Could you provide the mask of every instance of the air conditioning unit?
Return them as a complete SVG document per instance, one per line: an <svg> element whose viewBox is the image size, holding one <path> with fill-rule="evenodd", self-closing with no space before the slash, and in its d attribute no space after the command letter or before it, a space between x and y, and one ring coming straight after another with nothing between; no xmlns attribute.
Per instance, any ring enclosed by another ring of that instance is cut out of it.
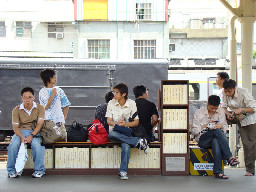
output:
<svg viewBox="0 0 256 192"><path fill-rule="evenodd" d="M56 33L56 39L63 39L64 37L64 33L60 32L58 33Z"/></svg>

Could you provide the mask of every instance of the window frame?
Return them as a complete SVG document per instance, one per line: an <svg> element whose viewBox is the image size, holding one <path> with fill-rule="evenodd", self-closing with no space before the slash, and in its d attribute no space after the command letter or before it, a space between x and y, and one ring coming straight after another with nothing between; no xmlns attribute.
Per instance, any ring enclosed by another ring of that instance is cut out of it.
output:
<svg viewBox="0 0 256 192"><path fill-rule="evenodd" d="M48 33L48 38L52 38L56 39L57 37L57 33L63 33L63 37L61 38L64 38L64 23L62 22L49 22L47 23L48 29L47 35Z"/></svg>
<svg viewBox="0 0 256 192"><path fill-rule="evenodd" d="M152 19L152 3L136 3L136 20L146 20L151 21Z"/></svg>
<svg viewBox="0 0 256 192"><path fill-rule="evenodd" d="M134 59L152 59L156 58L156 41L155 39L145 40L139 40L135 39L137 40L133 40L133 48L134 54L133 52ZM153 54L152 56L152 52L153 50Z"/></svg>
<svg viewBox="0 0 256 192"><path fill-rule="evenodd" d="M87 51L88 53L87 57L89 58L100 59L110 59L110 39L88 39L87 42ZM105 50L107 51L102 51ZM104 56L105 55L107 56Z"/></svg>
<svg viewBox="0 0 256 192"><path fill-rule="evenodd" d="M6 30L5 21L0 21L0 37L6 37ZM2 35L1 36L1 34L2 34Z"/></svg>
<svg viewBox="0 0 256 192"><path fill-rule="evenodd" d="M16 38L32 38L32 22L30 21L16 21Z"/></svg>

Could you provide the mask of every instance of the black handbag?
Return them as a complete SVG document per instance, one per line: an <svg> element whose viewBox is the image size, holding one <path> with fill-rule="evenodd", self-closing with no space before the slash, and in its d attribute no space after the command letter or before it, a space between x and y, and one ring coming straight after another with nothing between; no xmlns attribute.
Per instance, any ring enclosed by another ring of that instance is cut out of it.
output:
<svg viewBox="0 0 256 192"><path fill-rule="evenodd" d="M144 138L148 140L146 141L150 141L150 139L146 132L145 128L140 124L138 126L134 127L132 127L132 135L133 137ZM129 122L132 122L134 119L138 114L138 112L136 112L132 115L133 116L129 118Z"/></svg>

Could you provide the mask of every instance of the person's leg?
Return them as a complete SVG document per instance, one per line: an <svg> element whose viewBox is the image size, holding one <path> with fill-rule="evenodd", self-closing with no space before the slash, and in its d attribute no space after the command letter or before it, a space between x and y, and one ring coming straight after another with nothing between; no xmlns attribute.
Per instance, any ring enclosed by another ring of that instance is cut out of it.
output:
<svg viewBox="0 0 256 192"><path fill-rule="evenodd" d="M250 173L255 174L255 160L256 142L256 124L252 124L254 125L250 125L243 127L240 128L240 133L244 149L244 157L246 169L246 171Z"/></svg>
<svg viewBox="0 0 256 192"><path fill-rule="evenodd" d="M232 158L232 154L230 150L229 145L226 138L221 129L214 129L216 130L212 130L214 134L214 138L216 139L218 143L222 154L222 159L220 160L228 160L231 156Z"/></svg>
<svg viewBox="0 0 256 192"><path fill-rule="evenodd" d="M16 161L16 160L18 153L20 147L21 141L20 137L15 134L14 134L8 147L8 151L7 164L7 168L8 174L11 173L16 173L15 165Z"/></svg>
<svg viewBox="0 0 256 192"><path fill-rule="evenodd" d="M127 174L128 170L128 167L130 155L130 148L131 148L129 144L125 143L121 143L122 152L121 153L121 163L119 171L119 174L122 173L122 172Z"/></svg>
<svg viewBox="0 0 256 192"><path fill-rule="evenodd" d="M132 147L136 147L138 144L140 140L139 138L135 137L131 137L127 136L115 131L111 131L109 134L109 138L111 141L115 141L127 143L128 144Z"/></svg>
<svg viewBox="0 0 256 192"><path fill-rule="evenodd" d="M213 172L214 174L223 173L222 168L222 154L220 146L220 144L219 144L217 139L215 138L213 138L211 145L213 155L214 159L214 163Z"/></svg>
<svg viewBox="0 0 256 192"><path fill-rule="evenodd" d="M40 137L36 137L32 139L31 145L33 156L34 164L34 168L35 172L36 172L40 173L45 174L44 157L45 151L45 147L43 146L41 146L42 140Z"/></svg>

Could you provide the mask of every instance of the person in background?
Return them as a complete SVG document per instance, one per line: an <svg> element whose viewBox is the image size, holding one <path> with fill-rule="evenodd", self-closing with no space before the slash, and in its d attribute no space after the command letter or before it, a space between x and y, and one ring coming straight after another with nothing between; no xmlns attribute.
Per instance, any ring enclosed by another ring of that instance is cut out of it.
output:
<svg viewBox="0 0 256 192"><path fill-rule="evenodd" d="M225 112L223 108L219 107L220 103L220 97L212 94L208 99L207 105L201 108L195 112L193 120L193 124L191 130L192 133L195 137L198 144L201 148L211 148L213 153L214 161L213 172L216 178L223 179L228 179L228 176L224 175L222 169L222 160L227 160L229 165L234 166L240 163L233 157L231 152L226 138L224 134L223 135L223 130L227 130L228 126L225 115Z"/></svg>
<svg viewBox="0 0 256 192"><path fill-rule="evenodd" d="M104 127L109 134L109 126L107 122L107 118L105 117L107 109L108 102L114 98L114 95L112 91L111 91L109 92L105 95L105 99L106 103L98 105L96 108L95 113L95 119L98 119L104 126Z"/></svg>
<svg viewBox="0 0 256 192"><path fill-rule="evenodd" d="M219 72L217 73L216 84L219 88L218 92L217 93L217 94L220 98L221 101L219 102L222 103L223 94L224 90L223 87L223 83L225 79L229 79L229 77L228 73L224 72Z"/></svg>
<svg viewBox="0 0 256 192"><path fill-rule="evenodd" d="M129 136L118 132L113 129L116 125L118 126L122 126L130 128L139 125L139 120L138 115L134 118L132 122L129 122L129 118L131 118L136 111L137 113L137 109L135 101L128 99L128 89L127 84L121 83L114 86L113 89L114 95L114 99L108 102L106 115L109 126L109 140L114 141L121 142L121 146L122 150L121 155L121 163L120 167L119 172L120 179L124 180L128 180L127 174L130 155L130 148L138 148L142 150L146 153L148 148L147 141L145 138L141 138Z"/></svg>
<svg viewBox="0 0 256 192"><path fill-rule="evenodd" d="M133 88L133 90L136 100L135 100L138 112L139 120L139 122L145 129L149 138L150 138L150 142L154 140L153 133L154 135L153 130L154 126L157 124L158 120L158 112L156 106L153 102L149 101L148 100L148 92L147 88L143 85L138 85Z"/></svg>
<svg viewBox="0 0 256 192"><path fill-rule="evenodd" d="M45 108L45 119L54 121L58 127L59 126L61 128L62 140L66 140L67 139L67 135L65 127L65 121L67 117L69 109L69 107L71 104L68 99L63 90L55 85L57 82L57 75L55 71L51 69L45 69L40 72L40 75L45 87L42 88L39 93L39 98L40 104L44 106ZM62 110L63 107L63 112Z"/></svg>
<svg viewBox="0 0 256 192"><path fill-rule="evenodd" d="M45 173L44 159L45 147L41 146L42 140L39 133L42 126L44 122L45 115L45 111L43 106L34 102L35 98L33 89L29 87L26 87L21 90L21 99L22 103L14 108L12 112L12 123L14 134L8 147L7 169L9 178L15 178L21 176L22 172L17 173L15 168L16 160L19 150L21 143L27 143L31 144L31 148L33 153L34 167L34 172L31 177L39 178L42 177ZM34 130L32 130L34 120L38 122Z"/></svg>
<svg viewBox="0 0 256 192"><path fill-rule="evenodd" d="M223 83L224 92L223 99L223 107L226 113L227 119L233 123L238 123L241 138L244 149L244 156L246 171L245 176L253 176L255 173L255 169L256 147L256 112L255 114L256 107L256 103L253 97L249 92L248 89L242 88L237 88L237 82L231 79L226 79ZM228 111L227 108L228 108L233 112Z"/></svg>

